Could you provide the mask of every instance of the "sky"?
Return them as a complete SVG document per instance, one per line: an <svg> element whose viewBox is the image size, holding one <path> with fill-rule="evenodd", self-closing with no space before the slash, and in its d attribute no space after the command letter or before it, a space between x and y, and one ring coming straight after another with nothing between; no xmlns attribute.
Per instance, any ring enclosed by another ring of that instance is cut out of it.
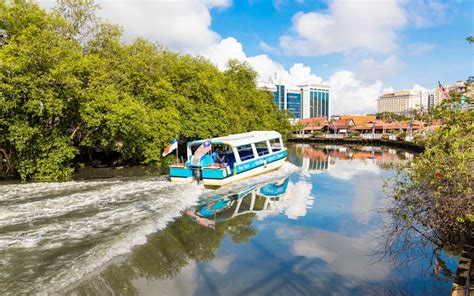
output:
<svg viewBox="0 0 474 296"><path fill-rule="evenodd" d="M231 58L247 61L259 74L258 83L264 85L281 83L289 85L322 83L331 86L331 108L335 114L360 114L376 112L376 99L384 93L402 89L426 90L435 88L439 82L449 85L457 80L464 80L473 75L474 63L473 59L474 45L465 41L466 36L474 34L474 1L412 0L236 0L96 0L101 7L99 14L103 18L124 28L124 41L132 42L136 37L144 37L179 53L205 56L220 69L225 70L227 61ZM55 4L54 0L39 0L40 5L48 9Z"/></svg>

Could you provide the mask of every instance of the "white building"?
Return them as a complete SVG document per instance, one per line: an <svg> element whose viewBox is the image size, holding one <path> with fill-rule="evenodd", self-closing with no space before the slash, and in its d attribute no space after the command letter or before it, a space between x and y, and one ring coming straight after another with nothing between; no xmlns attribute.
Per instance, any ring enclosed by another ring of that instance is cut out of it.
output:
<svg viewBox="0 0 474 296"><path fill-rule="evenodd" d="M393 93L388 93L381 96L378 100L378 113L389 112L401 114L418 110L422 108L422 98L421 91L407 90L404 90Z"/></svg>

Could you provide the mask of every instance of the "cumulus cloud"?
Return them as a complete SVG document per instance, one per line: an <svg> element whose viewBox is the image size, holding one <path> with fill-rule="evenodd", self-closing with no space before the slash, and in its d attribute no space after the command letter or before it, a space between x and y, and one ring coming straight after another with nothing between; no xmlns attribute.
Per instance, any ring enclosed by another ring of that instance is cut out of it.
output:
<svg viewBox="0 0 474 296"><path fill-rule="evenodd" d="M356 77L354 73L349 71L338 71L329 78L328 83L331 87L331 99L332 109L334 114L363 114L375 112L377 104L377 98L382 94L388 92L392 92L393 88L384 86L383 82L378 80L373 83L366 83Z"/></svg>
<svg viewBox="0 0 474 296"><path fill-rule="evenodd" d="M395 75L400 72L400 70L406 65L395 55L391 55L386 58L382 60L377 60L373 58L369 58L361 60L356 67L356 73L359 78L366 82L371 83L377 80L382 80L393 77Z"/></svg>
<svg viewBox="0 0 474 296"><path fill-rule="evenodd" d="M280 36L280 46L286 53L310 56L320 55L360 49L378 53L389 53L396 48L397 31L401 29L406 22L405 12L398 0L372 1L358 1L334 0L329 2L328 12L297 13L293 18L293 34Z"/></svg>
<svg viewBox="0 0 474 296"><path fill-rule="evenodd" d="M280 64L270 59L268 55L264 54L253 56L247 56L241 43L232 37L228 37L198 53L206 57L220 69L222 70L226 69L226 66L229 59L235 59L248 62L257 72L259 76L258 81L260 85L283 83L292 85L307 84L316 84L322 82L322 78L312 73L311 68L300 63L295 63L288 71Z"/></svg>
<svg viewBox="0 0 474 296"><path fill-rule="evenodd" d="M220 41L220 36L210 28L211 20L210 9L217 8L225 8L231 5L231 0L188 0L166 1L153 0L147 1L134 1L130 0L118 1L113 1L97 0L96 2L101 8L98 14L103 18L124 27L124 36L126 40L130 41L138 37L144 37L150 40L156 41L170 49L185 53L194 53ZM46 8L50 8L55 5L55 1L49 0L40 0L40 5Z"/></svg>

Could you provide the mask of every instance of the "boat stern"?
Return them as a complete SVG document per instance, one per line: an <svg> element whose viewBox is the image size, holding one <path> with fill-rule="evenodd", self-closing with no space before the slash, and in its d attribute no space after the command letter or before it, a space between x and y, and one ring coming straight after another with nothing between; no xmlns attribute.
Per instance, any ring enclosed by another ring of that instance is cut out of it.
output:
<svg viewBox="0 0 474 296"><path fill-rule="evenodd" d="M171 165L170 167L170 171L169 175L170 175L171 182L176 183L192 183L193 179L193 173L192 169L186 166L182 165Z"/></svg>

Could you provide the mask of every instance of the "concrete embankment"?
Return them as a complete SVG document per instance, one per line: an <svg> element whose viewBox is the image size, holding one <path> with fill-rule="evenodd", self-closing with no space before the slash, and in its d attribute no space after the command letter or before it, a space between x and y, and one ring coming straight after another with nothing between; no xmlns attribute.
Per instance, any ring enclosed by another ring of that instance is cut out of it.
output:
<svg viewBox="0 0 474 296"><path fill-rule="evenodd" d="M452 292L451 296L474 296L474 236L471 241L468 245L464 247L462 253L460 257L455 279L453 285Z"/></svg>
<svg viewBox="0 0 474 296"><path fill-rule="evenodd" d="M316 137L306 138L290 138L286 139L290 142L307 143L311 143L338 144L351 144L376 145L392 147L405 149L416 152L420 153L424 151L424 147L420 145L411 142L401 141L397 141L377 139L371 139L349 138L320 138Z"/></svg>

